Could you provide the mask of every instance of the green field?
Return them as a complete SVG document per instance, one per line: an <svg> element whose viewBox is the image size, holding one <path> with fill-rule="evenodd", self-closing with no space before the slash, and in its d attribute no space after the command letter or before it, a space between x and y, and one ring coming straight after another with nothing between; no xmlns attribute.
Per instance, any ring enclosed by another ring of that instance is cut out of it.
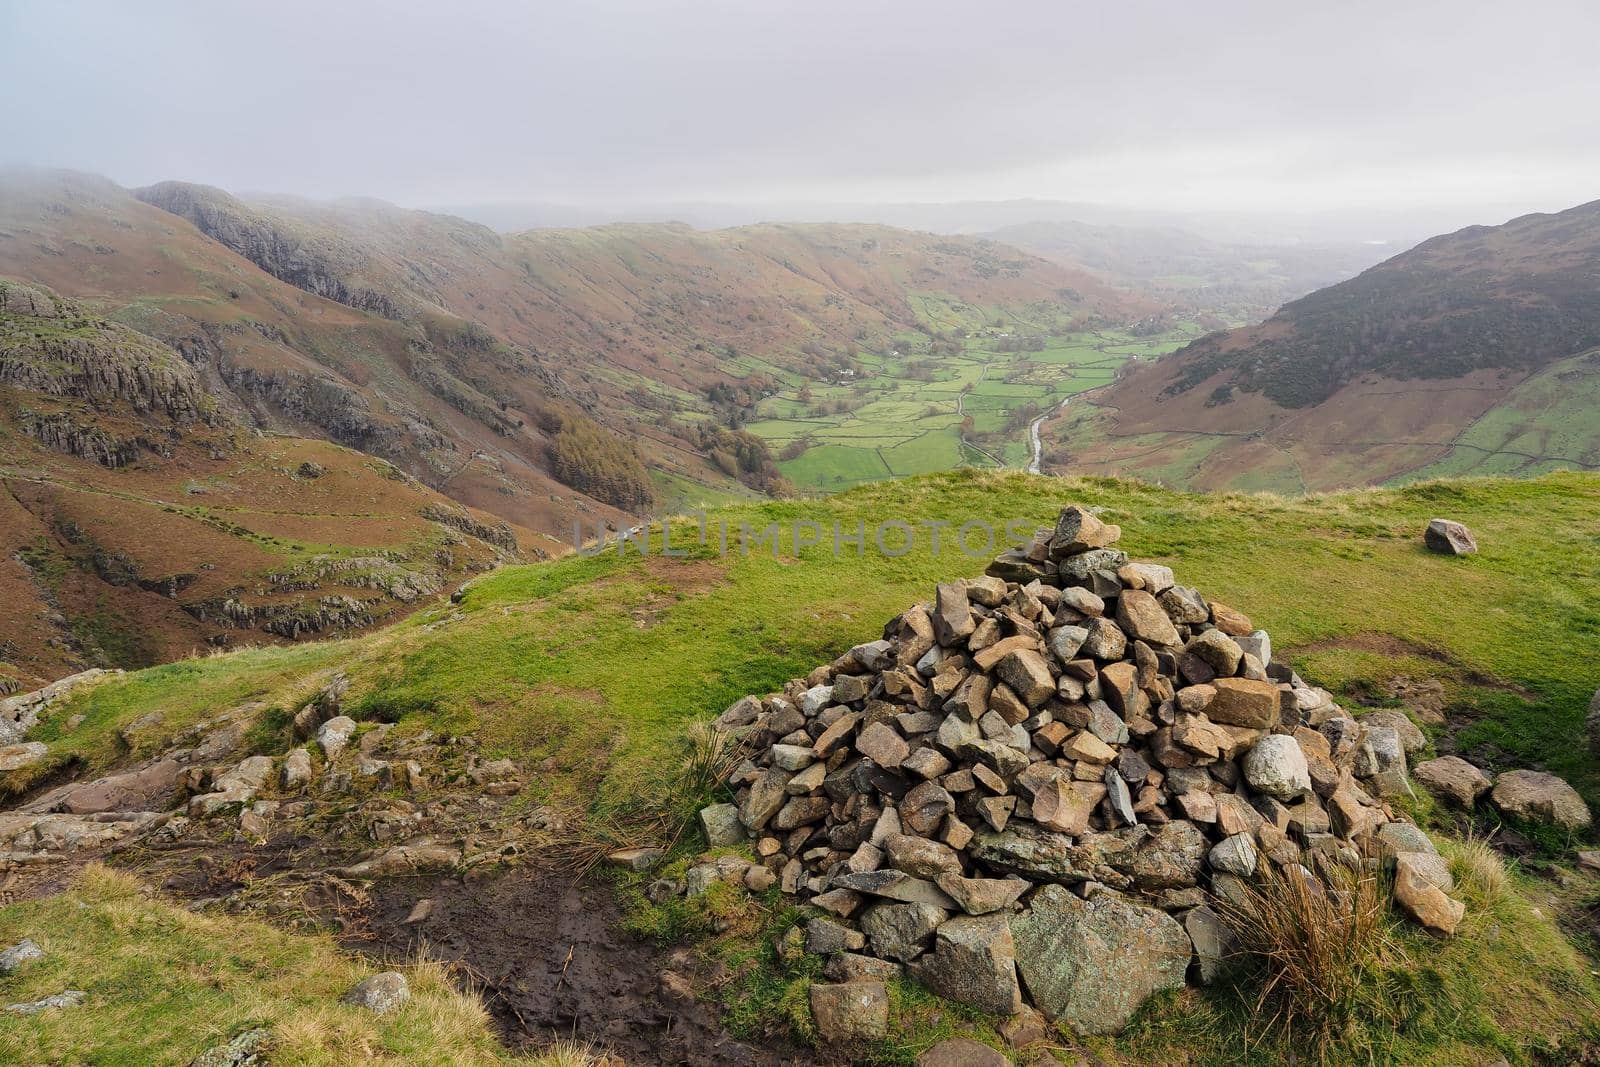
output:
<svg viewBox="0 0 1600 1067"><path fill-rule="evenodd" d="M921 310L928 321L963 334L960 352L939 351L925 338L903 338L897 350L860 356L862 375L844 381L789 381L779 392L762 400L746 428L762 437L779 456L782 472L801 490L831 492L868 481L965 467L1023 467L1030 459L1026 416L1051 410L1070 396L1109 384L1127 360L1165 355L1199 334L1198 328L1186 324L1156 337L1139 337L1111 328L1057 334L1049 322L974 326L947 306L925 296ZM1009 351L1022 336L1044 339L1042 350Z"/></svg>
<svg viewBox="0 0 1600 1067"><path fill-rule="evenodd" d="M1559 469L1600 469L1600 351L1594 351L1557 362L1517 385L1503 400L1460 433L1450 453L1397 481L1466 475L1533 475Z"/></svg>

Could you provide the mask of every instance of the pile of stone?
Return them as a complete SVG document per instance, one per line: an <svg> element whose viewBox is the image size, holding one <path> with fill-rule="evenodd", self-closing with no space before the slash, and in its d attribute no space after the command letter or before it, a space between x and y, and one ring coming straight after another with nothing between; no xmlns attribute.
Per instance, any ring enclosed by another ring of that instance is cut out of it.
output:
<svg viewBox="0 0 1600 1067"><path fill-rule="evenodd" d="M944 996L1004 1017L1032 1007L1084 1034L1113 1033L1156 991L1212 978L1233 949L1214 897L1240 902L1267 866L1303 878L1382 861L1394 867L1397 903L1430 931L1449 935L1463 917L1446 867L1423 832L1396 817L1388 801L1409 790L1405 743L1394 725L1364 725L1271 657L1271 640L1242 613L1178 584L1168 567L1132 561L1114 546L1121 532L1082 507L1067 507L1052 530L994 560L983 577L939 585L935 598L890 621L882 639L859 646L776 695L741 699L718 719L757 753L730 776L736 800L700 813L712 845L754 845L755 865L731 853L690 869L688 892L735 879L757 889L774 883L820 910L804 929L807 949L828 956L827 983L812 988L813 1011L825 1036L872 1037L888 1019L882 981L906 971Z"/></svg>

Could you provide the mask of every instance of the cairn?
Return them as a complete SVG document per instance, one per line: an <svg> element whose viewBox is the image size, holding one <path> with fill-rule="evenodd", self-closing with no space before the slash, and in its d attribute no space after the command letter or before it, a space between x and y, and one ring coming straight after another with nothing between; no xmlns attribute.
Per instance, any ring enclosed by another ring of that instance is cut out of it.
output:
<svg viewBox="0 0 1600 1067"><path fill-rule="evenodd" d="M1450 876L1424 833L1395 817L1388 800L1409 790L1404 746L1394 727L1364 725L1272 657L1269 637L1240 612L1178 584L1168 566L1130 561L1116 546L1120 529L1073 505L1025 548L1004 553L980 577L938 585L935 597L890 621L882 639L860 645L776 695L740 699L717 720L756 753L729 777L736 800L701 812L712 845L753 842L757 865L727 856L690 870L689 893L722 878L761 888L775 883L820 910L806 928L806 948L829 956L825 974L837 985L812 988L819 1026L849 1037L872 1033L884 998L870 986L906 971L942 995L1003 1017L1032 1007L1084 1034L1116 1033L1152 993L1213 977L1231 950L1232 936L1213 899L1241 901L1266 866L1306 879L1380 860L1394 865L1397 903L1437 934L1452 933L1465 908L1447 896Z"/></svg>

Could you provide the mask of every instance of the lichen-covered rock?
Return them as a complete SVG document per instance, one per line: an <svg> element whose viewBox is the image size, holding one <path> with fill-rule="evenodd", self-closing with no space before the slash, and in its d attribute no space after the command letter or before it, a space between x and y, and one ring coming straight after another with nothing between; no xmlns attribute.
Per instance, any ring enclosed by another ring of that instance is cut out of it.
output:
<svg viewBox="0 0 1600 1067"><path fill-rule="evenodd" d="M830 1043L881 1038L887 1033L889 1010L887 991L881 981L864 980L835 984L813 983L809 991L811 1011L819 1036Z"/></svg>
<svg viewBox="0 0 1600 1067"><path fill-rule="evenodd" d="M1500 811L1511 816L1534 822L1548 823L1570 830L1586 829L1591 825L1592 816L1581 796L1567 783L1555 775L1531 770L1513 770L1500 775L1492 787L1491 800Z"/></svg>
<svg viewBox="0 0 1600 1067"><path fill-rule="evenodd" d="M409 985L404 975L394 971L380 973L363 980L351 989L343 998L345 1002L362 1007L379 1015L385 1015L403 1005L410 997Z"/></svg>
<svg viewBox="0 0 1600 1067"><path fill-rule="evenodd" d="M948 998L993 1015L1011 1015L1022 1008L1021 994L1016 975L1013 936L1004 917L997 915L972 916L962 915L944 922L936 931L934 950L918 959L911 967L912 973L933 990Z"/></svg>
<svg viewBox="0 0 1600 1067"><path fill-rule="evenodd" d="M1044 886L1033 897L1029 911L1011 919L1018 966L1037 1007L1049 1017L1084 1035L1115 1034L1125 1027L1148 997L1160 991L1182 987L1193 947L1182 925L1164 912L1105 892L1085 901L1056 885Z"/></svg>

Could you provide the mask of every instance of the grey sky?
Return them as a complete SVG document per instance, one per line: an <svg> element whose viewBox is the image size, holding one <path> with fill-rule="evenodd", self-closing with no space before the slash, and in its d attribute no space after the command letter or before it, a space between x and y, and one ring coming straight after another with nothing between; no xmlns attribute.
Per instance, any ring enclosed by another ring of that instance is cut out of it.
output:
<svg viewBox="0 0 1600 1067"><path fill-rule="evenodd" d="M539 200L604 205L673 200L946 200L1032 197L1190 210L1308 210L1503 205L1508 209L1554 209L1600 196L1600 3L1554 2L1070 2L654 0L548 3L273 2L257 4L0 0L0 93L6 101L0 160L94 169L128 185L169 177L312 195L370 194L409 204Z"/></svg>

